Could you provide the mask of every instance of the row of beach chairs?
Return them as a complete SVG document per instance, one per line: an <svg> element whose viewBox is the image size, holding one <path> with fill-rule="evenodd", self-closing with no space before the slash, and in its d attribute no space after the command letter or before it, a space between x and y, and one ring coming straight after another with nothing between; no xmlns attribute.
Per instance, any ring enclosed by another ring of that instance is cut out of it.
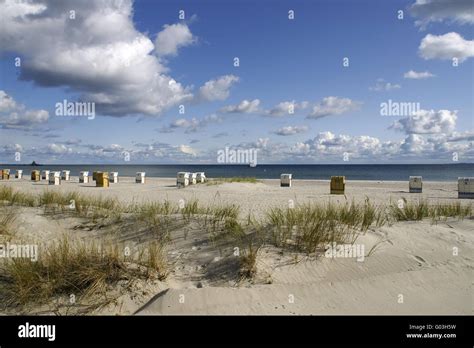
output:
<svg viewBox="0 0 474 348"><path fill-rule="evenodd" d="M474 198L474 177L458 177L458 198ZM330 194L345 194L345 185L346 183L345 176L332 176L330 182ZM409 176L409 193L422 193L423 184L421 176ZM280 181L280 187L291 187L292 183L292 174L281 174Z"/></svg>
<svg viewBox="0 0 474 348"><path fill-rule="evenodd" d="M47 180L50 185L60 185L62 181L70 181L70 170L56 171L44 170L40 172L38 169L31 171L31 181ZM183 188L188 186L206 182L206 177L205 172L198 172L194 173L188 172L178 172L176 184L178 188ZM474 177L458 177L458 198L474 198ZM96 186L101 187L108 187L110 183L118 183L119 179L118 172L102 172L98 171L92 173L92 180L96 182ZM345 176L332 176L330 182L330 194L344 194L346 182ZM409 176L409 193L422 193L423 185L422 176ZM293 178L292 174L285 173L280 175L280 187L291 187ZM81 171L79 177L79 183L89 183L90 171ZM145 184L146 172L136 172L135 182L141 184ZM0 179L5 180L10 180L10 169L2 169L0 173ZM23 175L23 170L16 170L15 178L22 179Z"/></svg>
<svg viewBox="0 0 474 348"><path fill-rule="evenodd" d="M194 185L200 183L205 183L206 179L205 172L198 172L194 173L188 172L178 172L177 175L177 186L178 188L182 188L190 185Z"/></svg>
<svg viewBox="0 0 474 348"><path fill-rule="evenodd" d="M37 170L31 170L31 181L39 181L43 180L48 181L49 184L54 185L60 185L62 181L70 181L70 170L56 171L45 170L41 171ZM109 183L118 183L118 172L93 172L92 176L92 180L97 182L97 186L108 186ZM79 177L79 183L89 183L90 179L90 171L81 171ZM4 181L10 179L10 169L3 169L1 172L1 177ZM136 182L145 183L145 173L143 172L137 173ZM23 179L23 170L17 170L15 176L16 179Z"/></svg>
<svg viewBox="0 0 474 348"><path fill-rule="evenodd" d="M44 180L53 185L60 185L62 181L70 181L70 170L56 171L45 170L41 171L37 170L31 170L31 181L39 181ZM205 172L189 173L191 172L177 172L177 187L179 188L188 186L194 184L206 182ZM92 174L92 181L96 181L96 186L101 187L109 187L109 183L118 183L119 179L118 172L108 172L94 171ZM89 183L91 179L90 171L81 171L79 175L79 183ZM137 172L135 178L135 182L141 184L145 184L146 178L146 172ZM10 169L1 169L0 178L3 180L10 180ZM23 179L23 170L17 170L15 176L16 179Z"/></svg>

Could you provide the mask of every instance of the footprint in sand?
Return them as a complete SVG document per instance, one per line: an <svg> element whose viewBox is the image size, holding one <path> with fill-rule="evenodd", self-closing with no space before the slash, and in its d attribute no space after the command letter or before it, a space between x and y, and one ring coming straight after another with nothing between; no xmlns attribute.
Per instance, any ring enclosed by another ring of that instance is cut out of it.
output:
<svg viewBox="0 0 474 348"><path fill-rule="evenodd" d="M427 263L426 262L422 257L416 255L412 255L412 257L420 263L420 266Z"/></svg>

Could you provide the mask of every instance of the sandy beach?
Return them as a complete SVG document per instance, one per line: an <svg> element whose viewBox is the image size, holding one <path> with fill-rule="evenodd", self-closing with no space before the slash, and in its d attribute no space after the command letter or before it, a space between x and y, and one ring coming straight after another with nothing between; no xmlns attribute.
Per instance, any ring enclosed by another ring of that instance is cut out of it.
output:
<svg viewBox="0 0 474 348"><path fill-rule="evenodd" d="M286 207L291 199L294 204L312 202L327 202L364 201L367 197L376 204L387 204L403 198L410 200L426 199L438 202L453 202L458 201L457 192L457 182L424 182L423 194L409 193L408 186L408 181L347 181L345 195L331 195L329 191L329 180L293 180L292 188L281 188L279 179L262 179L255 183L224 183L217 185L191 185L183 189L176 189L176 178L146 178L146 185L135 184L135 177L120 177L119 184L112 184L107 188L98 188L92 180L88 184L80 183L78 177L71 176L70 182L62 181L61 186L48 185L47 181L31 182L26 176L21 180L2 181L1 183L17 189L25 190L30 193L39 193L46 189L64 192L77 192L89 195L99 195L105 197L115 198L123 202L172 201L177 202L182 199L186 201L196 199L205 204L236 204L240 206L244 214L250 213L260 216L274 206ZM468 204L470 200L460 200Z"/></svg>
<svg viewBox="0 0 474 348"><path fill-rule="evenodd" d="M372 226L358 236L354 243L364 246L363 261L352 257L327 257L324 249L311 253L282 249L270 244L263 245L258 251L255 263L257 271L253 279L244 281L238 278L238 261L233 253L235 246L232 242L217 244L211 240L208 232L192 222L173 229L166 250L169 273L165 280L139 281L126 291L118 293L113 303L96 310L90 314L136 314L140 315L209 314L318 314L473 314L472 286L474 259L474 221L472 217L451 217L434 222L430 218L419 221L396 221L380 227ZM256 183L245 183L200 184L178 189L174 178L146 178L146 184L136 184L133 178L121 177L119 183L106 188L95 187L95 183L79 184L77 177L72 177L70 182L63 181L60 186L50 186L45 181L33 182L26 179L1 181L0 185L31 194L39 194L44 191L75 192L90 196L114 198L123 204L168 201L177 203L197 200L204 206L236 205L240 207L240 218L244 221L249 214L256 219L264 219L270 209L276 207L286 209L289 204L363 202L368 198L374 205L388 205L402 199L415 202L421 199L434 204L449 204L459 202L465 207L473 201L457 199L457 182L425 182L421 194L408 193L408 182L346 181L346 196L329 194L329 181L294 180L291 188L281 188L279 180L260 180ZM44 213L44 209L39 207L18 207L18 216L14 223L15 237L20 240L53 241L65 234L86 240L93 238L111 238L122 243L136 244L153 239L153 235L132 226L113 235L106 224L92 223L76 216L54 218ZM43 305L37 311L49 312Z"/></svg>
<svg viewBox="0 0 474 348"><path fill-rule="evenodd" d="M219 345L247 342L260 346L361 345L426 345L473 346L471 317L474 313L474 0L333 1L329 0L182 0L0 0L0 317L0 348L44 344L71 345Z"/></svg>

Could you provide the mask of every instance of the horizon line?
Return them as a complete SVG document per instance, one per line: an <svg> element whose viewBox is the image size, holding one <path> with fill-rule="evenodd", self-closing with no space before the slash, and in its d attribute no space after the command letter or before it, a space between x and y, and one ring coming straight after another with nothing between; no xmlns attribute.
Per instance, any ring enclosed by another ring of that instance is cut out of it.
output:
<svg viewBox="0 0 474 348"><path fill-rule="evenodd" d="M58 165L72 165L95 166L131 166L133 165L138 166L142 165L173 166L185 165L200 166L206 165L207 166L236 166L249 167L249 164L217 163L165 163L161 164L159 163L128 163L130 164L118 163L35 163L39 166ZM257 164L256 167L261 166L289 166L296 165L300 166L331 165L373 165L377 166L388 165L451 165L474 164L474 162L459 162L455 163L449 162L451 163L304 163L267 163ZM11 163L0 163L0 166L32 166L32 163L21 163L17 164Z"/></svg>

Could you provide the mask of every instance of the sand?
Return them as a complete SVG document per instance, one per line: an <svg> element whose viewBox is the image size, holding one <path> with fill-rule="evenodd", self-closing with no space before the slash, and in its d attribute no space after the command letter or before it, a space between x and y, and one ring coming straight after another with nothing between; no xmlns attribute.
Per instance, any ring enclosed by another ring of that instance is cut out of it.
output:
<svg viewBox="0 0 474 348"><path fill-rule="evenodd" d="M408 182L384 181L346 181L346 195L329 195L329 181L321 180L294 180L291 188L280 188L280 181L272 179L261 180L257 183L226 183L218 185L192 185L182 189L176 189L176 178L146 178L146 184L135 184L135 178L129 177L120 177L120 184L111 184L109 188L97 188L94 181L84 185L78 182L78 177L71 177L71 181L67 182L63 181L60 186L53 186L44 181L38 182L30 182L26 177L21 180L0 181L17 189L24 189L30 192L40 192L45 189L66 191L75 191L90 195L101 195L107 197L114 197L123 202L163 201L167 200L178 202L182 199L186 201L197 199L204 205L221 204L235 204L239 205L244 216L250 212L257 217L263 214L273 206L287 207L291 199L294 204L310 202L342 202L346 200L364 201L367 197L376 204L387 204L403 198L410 200L427 199L431 201L450 202L457 201L457 182L424 182L422 194L408 193Z"/></svg>
<svg viewBox="0 0 474 348"><path fill-rule="evenodd" d="M173 315L178 314L202 315L207 314L312 314L316 315L335 314L472 314L473 310L474 219L452 219L434 224L429 220L417 222L401 222L379 228L371 228L355 242L365 247L364 259L361 263L354 258L328 258L322 253L311 255L282 251L269 245L259 251L257 259L258 274L255 281L242 283L235 279L236 260L232 256L232 244L219 251L213 247L205 233L195 226L183 231L174 232L168 252L172 270L166 281L150 284L138 284L136 290L142 294L124 294L112 305L93 314ZM203 204L233 203L240 206L243 216L249 212L259 219L272 206L286 207L291 199L294 203L354 200L361 201L368 197L377 204L388 204L402 198L409 200L423 198L431 202L461 202L469 205L473 200L457 200L457 182L425 182L422 194L408 194L408 182L347 181L346 196L329 195L329 181L294 180L292 188L279 188L279 180L263 180L258 183L228 183L217 185L202 184L181 189L175 188L175 179L148 178L145 185L136 184L133 178L120 178L120 184L113 184L108 188L96 188L93 183L80 185L74 176L71 182L63 182L61 186L50 186L43 182L33 183L26 179L20 180L0 181L0 185L7 185L23 191L38 192L45 190L77 191L81 193L114 197L123 202L198 200ZM52 220L42 215L40 208L21 208L21 218L16 221L19 233L25 238L53 240L67 229L84 237L89 234L100 235L100 231L72 230L80 221L73 219ZM119 236L122 242L149 238L132 230Z"/></svg>

